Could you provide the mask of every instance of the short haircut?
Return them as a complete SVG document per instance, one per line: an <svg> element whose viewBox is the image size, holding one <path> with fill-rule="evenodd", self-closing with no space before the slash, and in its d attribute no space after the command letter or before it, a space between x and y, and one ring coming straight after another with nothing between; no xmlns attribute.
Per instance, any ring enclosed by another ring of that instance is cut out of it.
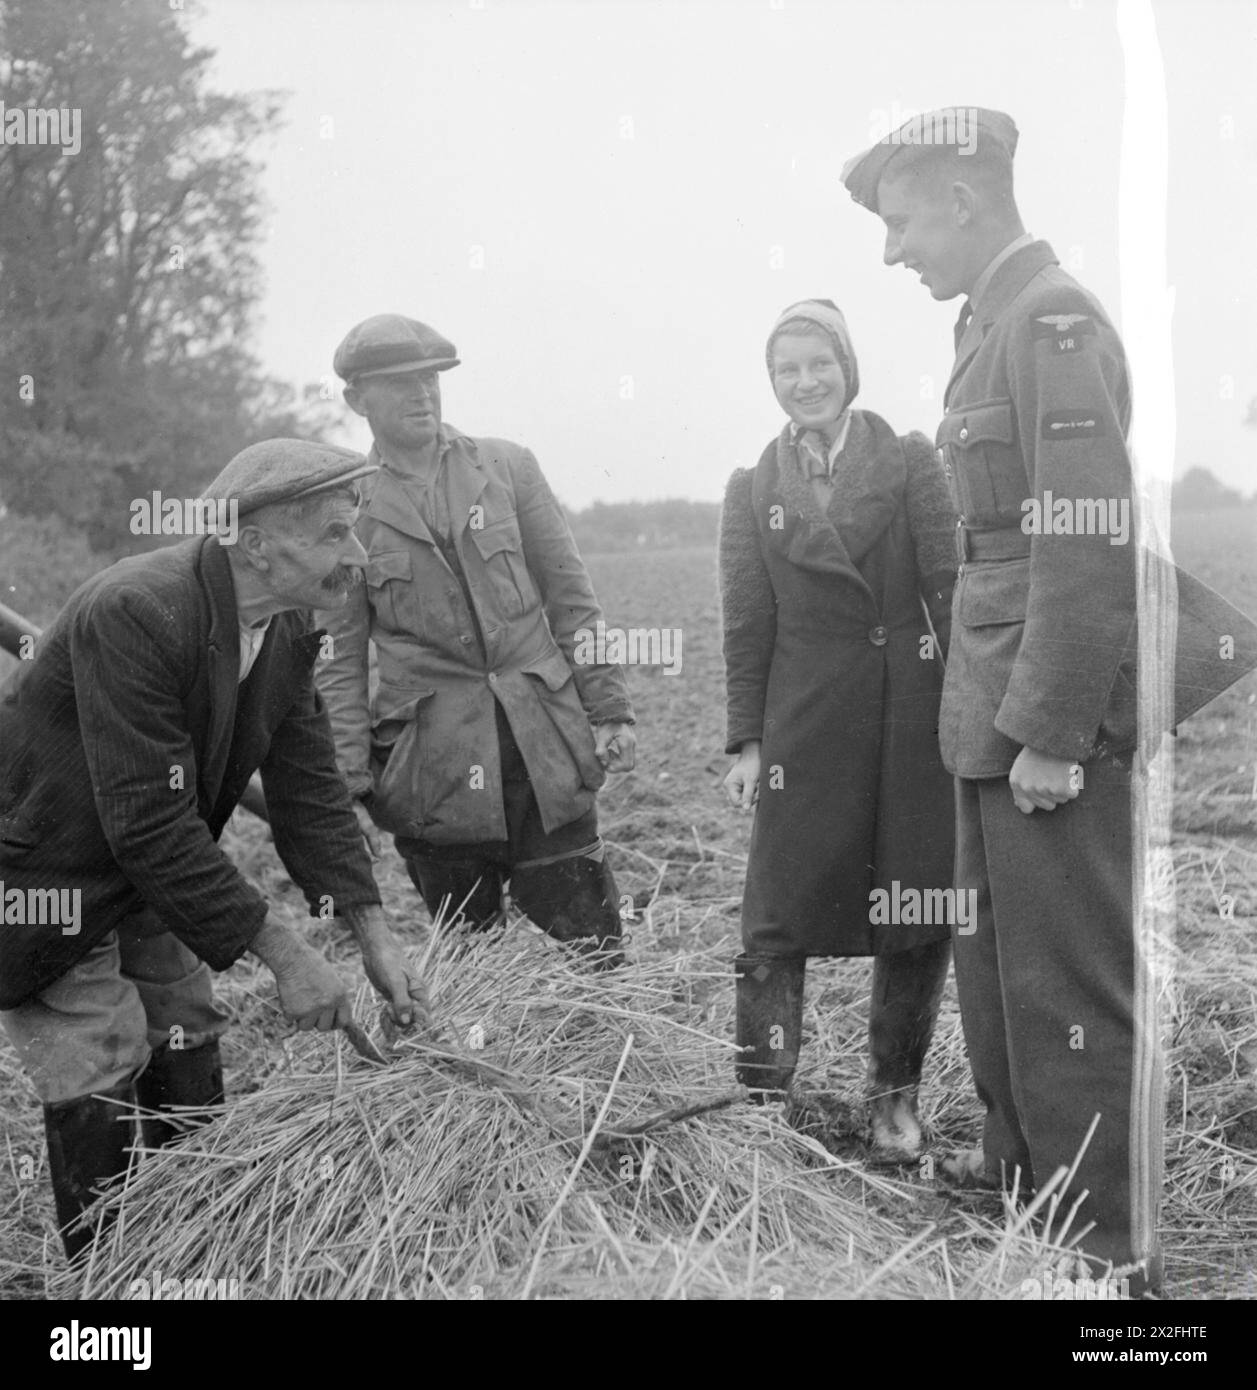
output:
<svg viewBox="0 0 1257 1390"><path fill-rule="evenodd" d="M1013 161L1004 143L989 137L978 139L976 148L969 154L955 146L935 144L904 145L893 155L882 176L882 181L894 182L904 178L914 179L933 195L957 182L965 183L979 192L1001 213L1016 212L1013 184Z"/></svg>
<svg viewBox="0 0 1257 1390"><path fill-rule="evenodd" d="M357 507L361 502L361 494L356 484L346 483L330 487L287 501L274 503L254 510L241 519L241 526L255 526L268 533L290 535L305 527L313 516L321 516L332 501L347 501Z"/></svg>

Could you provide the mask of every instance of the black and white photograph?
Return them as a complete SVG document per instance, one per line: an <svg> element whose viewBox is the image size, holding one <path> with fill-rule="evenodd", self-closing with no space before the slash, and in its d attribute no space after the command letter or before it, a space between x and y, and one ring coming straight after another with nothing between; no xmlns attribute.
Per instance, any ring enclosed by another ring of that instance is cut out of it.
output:
<svg viewBox="0 0 1257 1390"><path fill-rule="evenodd" d="M879 1306L868 1331L921 1355L892 1305L1016 1304L1035 1365L1222 1360L1219 1307L1257 1294L1257 0L0 0L0 1302L48 1309L5 1329L30 1367L78 1362L182 1374L200 1326L230 1337L249 1304L339 1303L843 1301ZM289 1369L331 1369L311 1339Z"/></svg>

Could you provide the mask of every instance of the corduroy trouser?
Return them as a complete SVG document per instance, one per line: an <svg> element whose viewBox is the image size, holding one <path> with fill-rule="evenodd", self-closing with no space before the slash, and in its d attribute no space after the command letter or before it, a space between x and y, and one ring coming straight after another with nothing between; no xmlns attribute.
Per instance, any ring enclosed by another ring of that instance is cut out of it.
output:
<svg viewBox="0 0 1257 1390"><path fill-rule="evenodd" d="M214 1000L211 971L147 910L125 920L55 982L15 1009L0 1012L0 1020L44 1104L53 1104L109 1090L140 1073L152 1052L176 1039L178 1048L189 1051L218 1039L227 1030L229 1017Z"/></svg>

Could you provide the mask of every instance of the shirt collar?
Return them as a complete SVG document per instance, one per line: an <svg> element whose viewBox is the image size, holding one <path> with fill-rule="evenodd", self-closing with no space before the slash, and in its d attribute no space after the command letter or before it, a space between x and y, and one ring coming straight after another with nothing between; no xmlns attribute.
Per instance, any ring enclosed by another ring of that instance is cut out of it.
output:
<svg viewBox="0 0 1257 1390"><path fill-rule="evenodd" d="M438 429L439 446L437 464L432 473L421 478L393 467L385 457L374 438L368 456L368 462L375 462L381 467L413 484L425 486L440 473L448 453L455 438L461 437L460 431L442 422Z"/></svg>
<svg viewBox="0 0 1257 1390"><path fill-rule="evenodd" d="M975 312L985 292L999 267L1013 255L1033 242L1035 238L1032 233L1026 232L1009 242L988 264L975 283L969 295L968 299Z"/></svg>
<svg viewBox="0 0 1257 1390"><path fill-rule="evenodd" d="M849 407L841 418L838 431L830 445L827 457L831 474L836 460L844 448L851 424L851 411ZM799 435L803 432L795 422L790 421L790 436L792 444L797 444Z"/></svg>

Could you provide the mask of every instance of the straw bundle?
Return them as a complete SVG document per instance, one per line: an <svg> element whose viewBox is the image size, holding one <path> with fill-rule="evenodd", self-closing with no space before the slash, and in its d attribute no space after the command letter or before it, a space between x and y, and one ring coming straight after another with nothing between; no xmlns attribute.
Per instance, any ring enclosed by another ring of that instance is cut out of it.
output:
<svg viewBox="0 0 1257 1390"><path fill-rule="evenodd" d="M778 1107L753 1107L729 1089L731 1043L696 1026L695 988L729 983L726 959L710 951L637 963L619 972L592 975L550 944L516 930L462 941L439 934L429 947L425 968L437 1023L433 1033L374 1038L393 1058L386 1067L359 1059L340 1036L296 1038L292 1068L230 1104L213 1122L145 1159L111 1201L119 1216L81 1277L63 1276L61 1292L101 1298L128 1297L141 1279L228 1280L247 1298L346 1298L646 1296L945 1296L956 1291L946 1250L917 1205L931 1190L835 1157L816 1139L787 1124ZM365 988L358 996L359 1017L374 1007Z"/></svg>

